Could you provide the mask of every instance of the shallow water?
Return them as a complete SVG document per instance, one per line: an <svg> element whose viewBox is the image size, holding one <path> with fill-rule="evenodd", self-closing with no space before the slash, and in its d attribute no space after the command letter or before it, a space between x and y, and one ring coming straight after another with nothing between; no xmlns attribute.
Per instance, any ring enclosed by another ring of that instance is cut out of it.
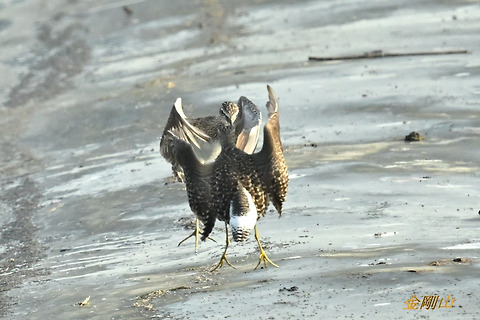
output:
<svg viewBox="0 0 480 320"><path fill-rule="evenodd" d="M1 312L5 319L133 319L166 318L181 319L245 317L262 319L319 318L445 318L477 317L478 259L480 217L478 203L480 98L478 40L480 8L472 1L410 1L373 3L361 1L248 1L241 4L228 1L119 1L76 2L9 1L0 6L1 60L0 156L1 188L0 202ZM281 220L273 211L259 221L260 235L269 255L280 267L252 271L258 260L255 239L229 247L229 256L237 270L226 267L217 272L210 272L223 250L224 234L220 223L214 231L215 242L200 243L200 252L195 256L192 240L177 248L177 243L192 231L192 219L183 185L170 182L171 169L158 153L158 138L175 99L182 96L187 114L197 116L216 113L221 102L245 95L262 108L267 99L266 84L270 84L279 96L283 142L291 176L290 189ZM423 56L309 63L308 56L341 56L377 50L388 52L437 51L467 49L470 54ZM411 295L455 297L453 309L402 310ZM410 131L418 131L426 140L409 143L402 140ZM89 306L77 305L90 295Z"/></svg>

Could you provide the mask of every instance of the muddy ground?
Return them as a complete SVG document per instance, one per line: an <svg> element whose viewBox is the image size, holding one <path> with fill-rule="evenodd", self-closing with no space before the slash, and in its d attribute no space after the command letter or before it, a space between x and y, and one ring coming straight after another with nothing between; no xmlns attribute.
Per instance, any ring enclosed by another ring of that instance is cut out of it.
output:
<svg viewBox="0 0 480 320"><path fill-rule="evenodd" d="M479 176L480 72L480 7L475 1L252 1L66 1L11 0L0 3L0 231L0 314L3 319L319 319L323 318L420 319L478 318L480 227L478 183ZM216 113L221 102L245 95L262 108L267 99L266 84L270 84L279 96L283 142L292 180L283 216L279 219L273 209L259 223L259 232L270 258L281 267L253 270L259 258L254 237L243 244L231 244L228 256L237 269L226 267L211 273L223 250L224 234L220 223L212 234L216 241L203 242L196 256L192 240L177 248L177 243L191 232L192 218L183 184L171 182L170 166L159 156L158 142L174 99L182 96L187 114L197 116ZM378 50L388 53L440 53L366 59L311 61L307 58L357 55ZM435 309L420 306L431 297L439 296ZM413 294L420 300L417 309L405 310ZM414 130L425 139L411 142L403 141ZM468 53L446 54L460 49Z"/></svg>

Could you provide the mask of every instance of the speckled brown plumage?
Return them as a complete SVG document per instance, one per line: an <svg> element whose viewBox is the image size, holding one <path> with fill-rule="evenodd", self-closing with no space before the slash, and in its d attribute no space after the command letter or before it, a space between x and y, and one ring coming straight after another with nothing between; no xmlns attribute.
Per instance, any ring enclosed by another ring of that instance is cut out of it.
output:
<svg viewBox="0 0 480 320"><path fill-rule="evenodd" d="M235 194L241 192L243 188L252 196L257 212L262 215L265 213L268 200L267 195L257 172L253 158L248 154L241 150L235 147L233 141L234 137L231 126L225 125L220 131L220 138L222 149L214 164L211 179L212 203L212 209L217 219L229 222L230 218L230 207ZM203 237L207 236L213 227L215 221L211 221L209 225L205 227Z"/></svg>
<svg viewBox="0 0 480 320"><path fill-rule="evenodd" d="M270 200L280 215L282 214L283 203L286 199L288 188L289 179L288 174L288 168L283 153L283 148L280 136L280 129L278 107L278 101L272 88L267 86L269 97L267 104L267 108L269 112L269 117L264 128L264 139L261 151L252 155L256 169Z"/></svg>

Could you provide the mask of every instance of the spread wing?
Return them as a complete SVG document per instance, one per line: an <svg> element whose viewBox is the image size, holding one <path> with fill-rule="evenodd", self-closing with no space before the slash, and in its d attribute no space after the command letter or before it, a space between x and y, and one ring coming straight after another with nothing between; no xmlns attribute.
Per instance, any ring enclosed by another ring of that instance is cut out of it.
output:
<svg viewBox="0 0 480 320"><path fill-rule="evenodd" d="M208 145L211 138L205 131L191 123L191 122L186 116L183 111L181 98L178 98L175 102L165 127L160 144L160 151L162 155L166 160L175 165L175 160L173 156L174 151L171 143L172 139L166 139L166 135L169 131L173 131L177 138L182 140L191 145L195 154L200 161L204 162L210 152Z"/></svg>
<svg viewBox="0 0 480 320"><path fill-rule="evenodd" d="M283 153L283 148L280 137L280 129L278 107L278 101L272 88L267 86L269 96L269 100L266 105L269 113L269 118L264 127L264 136L263 145L261 151L252 155L260 177L270 199L278 212L281 216L283 203L285 200L289 182L287 165Z"/></svg>
<svg viewBox="0 0 480 320"><path fill-rule="evenodd" d="M246 97L243 96L239 98L238 105L240 109L240 114L238 122L235 124L236 128L236 132L237 138L236 146L247 153L252 154L255 150L259 139L260 127L262 119L261 113L257 106Z"/></svg>

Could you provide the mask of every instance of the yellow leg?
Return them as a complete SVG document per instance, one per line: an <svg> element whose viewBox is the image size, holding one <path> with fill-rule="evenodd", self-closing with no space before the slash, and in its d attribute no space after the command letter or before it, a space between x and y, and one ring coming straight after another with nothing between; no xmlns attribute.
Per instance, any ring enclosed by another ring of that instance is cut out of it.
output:
<svg viewBox="0 0 480 320"><path fill-rule="evenodd" d="M199 236L200 232L199 219L196 219L196 223L195 230L188 236L184 239L178 243L178 247L179 246L188 239L192 237L193 236L195 236L195 252L197 255L198 251ZM211 240L215 242L216 242L215 240L209 237L207 238Z"/></svg>
<svg viewBox="0 0 480 320"><path fill-rule="evenodd" d="M229 236L228 225L229 224L225 223L226 235L226 244L225 249L221 258L220 261L215 268L211 270L212 272L222 267L224 262L225 262L231 267L235 269L236 269L228 260L226 255L228 247L230 243Z"/></svg>
<svg viewBox="0 0 480 320"><path fill-rule="evenodd" d="M267 267L267 262L274 266L278 268L279 266L272 262L268 257L263 248L259 239L258 230L256 224L254 228L255 232L255 238L257 242L259 247L260 253L259 261L255 269L257 269L259 265L263 262L265 266L266 269Z"/></svg>

